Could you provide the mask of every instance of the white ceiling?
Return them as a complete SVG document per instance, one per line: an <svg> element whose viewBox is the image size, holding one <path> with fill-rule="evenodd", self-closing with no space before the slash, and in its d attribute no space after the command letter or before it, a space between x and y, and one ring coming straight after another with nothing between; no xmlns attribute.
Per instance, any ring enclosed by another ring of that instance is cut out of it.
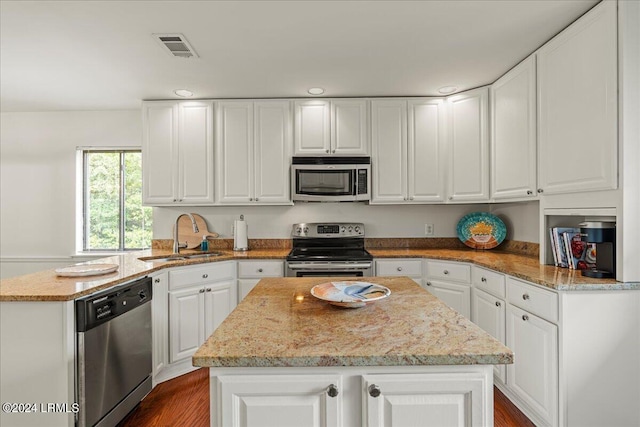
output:
<svg viewBox="0 0 640 427"><path fill-rule="evenodd" d="M199 98L305 97L308 87L324 87L326 97L361 96L438 96L437 88L453 85L463 90L491 83L599 1L595 0L335 1L4 1L0 2L0 90L2 111L137 109L143 99L174 99L173 89L188 88ZM200 57L196 59L175 58L166 53L153 37L152 33L183 33Z"/></svg>

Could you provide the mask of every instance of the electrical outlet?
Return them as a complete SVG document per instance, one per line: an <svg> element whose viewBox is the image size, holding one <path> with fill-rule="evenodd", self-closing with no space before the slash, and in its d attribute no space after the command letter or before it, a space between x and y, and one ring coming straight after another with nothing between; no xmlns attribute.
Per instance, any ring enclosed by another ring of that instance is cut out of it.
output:
<svg viewBox="0 0 640 427"><path fill-rule="evenodd" d="M425 224L425 235L428 236L434 236L434 224Z"/></svg>

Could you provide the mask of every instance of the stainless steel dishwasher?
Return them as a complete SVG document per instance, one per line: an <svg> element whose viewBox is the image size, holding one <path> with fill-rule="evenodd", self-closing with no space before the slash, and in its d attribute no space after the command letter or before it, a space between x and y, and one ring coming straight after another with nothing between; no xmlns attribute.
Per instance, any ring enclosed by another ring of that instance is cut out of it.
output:
<svg viewBox="0 0 640 427"><path fill-rule="evenodd" d="M152 282L148 276L76 300L77 359L76 368L76 392L80 407L77 420L77 426L114 426L126 416L152 389L152 341L151 316Z"/></svg>

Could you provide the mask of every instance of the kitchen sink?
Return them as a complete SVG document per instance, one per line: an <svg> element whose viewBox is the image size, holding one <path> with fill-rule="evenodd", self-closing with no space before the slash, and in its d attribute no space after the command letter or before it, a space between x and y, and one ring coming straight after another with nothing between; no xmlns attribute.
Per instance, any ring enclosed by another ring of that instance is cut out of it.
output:
<svg viewBox="0 0 640 427"><path fill-rule="evenodd" d="M210 252L212 253L207 253L188 255L187 255L182 256L186 259L197 259L202 258L217 257L223 255L222 253L216 252Z"/></svg>
<svg viewBox="0 0 640 427"><path fill-rule="evenodd" d="M173 256L169 257L151 258L140 258L140 260L147 262L165 262L181 260L186 260L186 258L182 256Z"/></svg>
<svg viewBox="0 0 640 427"><path fill-rule="evenodd" d="M162 262L181 261L193 259L211 258L216 257L223 255L222 253L216 252L207 253L186 255L180 255L161 257L150 257L140 258L140 260L147 262Z"/></svg>

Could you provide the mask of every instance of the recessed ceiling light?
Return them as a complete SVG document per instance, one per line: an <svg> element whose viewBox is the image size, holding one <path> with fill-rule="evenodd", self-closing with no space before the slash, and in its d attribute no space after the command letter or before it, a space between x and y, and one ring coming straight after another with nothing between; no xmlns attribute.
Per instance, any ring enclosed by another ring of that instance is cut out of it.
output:
<svg viewBox="0 0 640 427"><path fill-rule="evenodd" d="M186 89L176 89L178 90L174 90L174 92L177 96L184 97L189 97L193 96L193 92L190 91Z"/></svg>
<svg viewBox="0 0 640 427"><path fill-rule="evenodd" d="M456 91L459 88L452 86L446 86L438 89L438 92L442 94L450 94Z"/></svg>
<svg viewBox="0 0 640 427"><path fill-rule="evenodd" d="M321 95L324 93L324 89L323 88L315 87L316 88L312 88L308 89L308 93L312 95Z"/></svg>

